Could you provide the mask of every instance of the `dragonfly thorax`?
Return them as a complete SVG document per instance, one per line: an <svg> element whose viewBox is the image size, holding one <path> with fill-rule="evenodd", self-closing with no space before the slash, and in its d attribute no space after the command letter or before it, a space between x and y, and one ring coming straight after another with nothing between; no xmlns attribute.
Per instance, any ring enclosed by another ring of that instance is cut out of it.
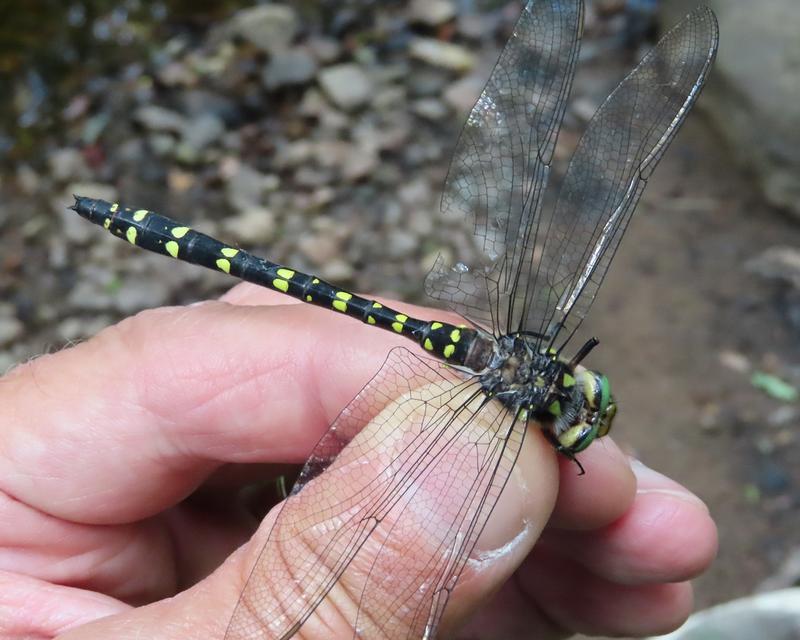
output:
<svg viewBox="0 0 800 640"><path fill-rule="evenodd" d="M607 435L616 411L616 404L610 392L610 385L605 375L585 369L576 370L577 363L597 342L593 340L584 345L579 355L571 361L562 360L554 350L539 350L536 337L523 334L503 336L496 341L494 355L488 367L480 376L480 382L485 394L503 403L520 419L538 421L545 434L559 451L570 457L586 448L595 438Z"/></svg>
<svg viewBox="0 0 800 640"><path fill-rule="evenodd" d="M496 340L494 356L479 380L486 395L497 399L515 412L524 411L536 417L555 401L568 397L560 383L564 374L569 367L568 363L559 360L555 352L542 352L537 349L536 341L528 335L505 335Z"/></svg>

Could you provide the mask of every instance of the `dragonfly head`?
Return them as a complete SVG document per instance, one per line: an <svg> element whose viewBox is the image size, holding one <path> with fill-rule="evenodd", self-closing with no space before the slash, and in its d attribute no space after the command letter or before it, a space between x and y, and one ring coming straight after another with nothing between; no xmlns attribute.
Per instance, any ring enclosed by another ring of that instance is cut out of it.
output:
<svg viewBox="0 0 800 640"><path fill-rule="evenodd" d="M571 457L587 448L595 439L607 435L610 430L617 411L617 405L611 393L609 380L605 375L589 370L583 370L575 374L579 392L576 399L581 403L577 411L567 413L570 417L567 424L558 425L556 439L562 452Z"/></svg>

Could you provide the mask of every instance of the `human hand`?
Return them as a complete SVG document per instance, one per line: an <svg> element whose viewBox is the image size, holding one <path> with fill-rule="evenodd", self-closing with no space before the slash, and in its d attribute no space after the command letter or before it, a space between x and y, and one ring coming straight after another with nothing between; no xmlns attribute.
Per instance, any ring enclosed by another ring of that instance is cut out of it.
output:
<svg viewBox="0 0 800 640"><path fill-rule="evenodd" d="M71 349L31 361L0 380L0 638L124 639L221 638L277 510L273 510L250 542L233 552L252 533L253 523L243 511L232 508L234 491L244 482L280 473L280 465L302 462L340 410L375 372L388 351L400 339L256 287L241 285L226 296L227 305L216 303L144 312ZM684 581L707 567L717 546L714 525L700 501L668 479L630 463L607 438L580 455L588 475L579 477L573 464L557 460L551 446L532 429L504 493L477 547L482 550L480 568L453 592L442 626L460 638L559 638L573 632L638 635L661 632L676 626L690 611L692 589ZM317 613L329 616L327 600Z"/></svg>

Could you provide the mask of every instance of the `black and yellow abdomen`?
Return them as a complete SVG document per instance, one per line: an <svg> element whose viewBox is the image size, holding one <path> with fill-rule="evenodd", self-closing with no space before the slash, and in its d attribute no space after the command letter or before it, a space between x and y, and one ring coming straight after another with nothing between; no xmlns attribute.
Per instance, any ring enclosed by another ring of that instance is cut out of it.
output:
<svg viewBox="0 0 800 640"><path fill-rule="evenodd" d="M321 279L269 261L227 244L166 217L145 209L132 209L101 200L76 196L76 202L72 208L84 218L103 227L114 235L144 249L231 275L240 279L269 288L307 303L336 311L366 323L407 337L415 341L427 352L451 364L479 370L485 367L489 351L485 342L492 339L472 328L436 321L423 321L394 310L377 301L364 298L335 286Z"/></svg>

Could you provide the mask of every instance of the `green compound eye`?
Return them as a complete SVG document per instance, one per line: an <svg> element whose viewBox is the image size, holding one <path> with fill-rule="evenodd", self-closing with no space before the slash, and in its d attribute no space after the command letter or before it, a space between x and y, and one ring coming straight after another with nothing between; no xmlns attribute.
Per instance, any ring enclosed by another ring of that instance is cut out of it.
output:
<svg viewBox="0 0 800 640"><path fill-rule="evenodd" d="M611 429L614 418L617 412L617 405L612 399L609 403L607 409L600 414L599 425L597 433L597 437L602 437L608 434Z"/></svg>
<svg viewBox="0 0 800 640"><path fill-rule="evenodd" d="M583 389L584 395L590 408L597 411L601 414L605 412L609 405L611 398L610 382L606 376L602 374L590 371L586 371L583 375Z"/></svg>
<svg viewBox="0 0 800 640"><path fill-rule="evenodd" d="M593 424L582 422L573 426L559 436L558 441L562 448L572 455L580 452L587 448L596 438L598 433L599 424L597 421Z"/></svg>

